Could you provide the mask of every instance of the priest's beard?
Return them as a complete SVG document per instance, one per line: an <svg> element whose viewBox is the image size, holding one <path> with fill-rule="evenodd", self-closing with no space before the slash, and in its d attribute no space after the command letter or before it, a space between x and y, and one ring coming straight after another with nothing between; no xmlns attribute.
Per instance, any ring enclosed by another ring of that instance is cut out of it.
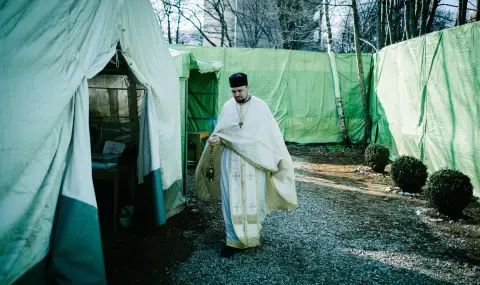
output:
<svg viewBox="0 0 480 285"><path fill-rule="evenodd" d="M240 104L242 104L248 102L250 99L251 98L249 94L244 98L241 98L235 97L236 102Z"/></svg>

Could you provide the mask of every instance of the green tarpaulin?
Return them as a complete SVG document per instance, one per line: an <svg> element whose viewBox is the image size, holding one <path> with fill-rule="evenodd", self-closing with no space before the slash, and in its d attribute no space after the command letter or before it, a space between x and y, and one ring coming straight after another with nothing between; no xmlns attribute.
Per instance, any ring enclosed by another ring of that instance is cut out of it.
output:
<svg viewBox="0 0 480 285"><path fill-rule="evenodd" d="M218 86L218 103L214 97L205 96L189 97L189 116L196 119L191 121L191 127L195 130L212 130L218 111L231 96L227 77L236 72L244 72L248 74L251 87L251 93L266 101L278 122L286 141L301 143L321 143L340 142L342 138L340 132L335 104L332 71L328 54L311 52L267 49L234 49L224 48L190 47L172 45L170 49L187 51L191 51L196 59L223 62L223 67L220 74ZM348 131L353 142L358 142L362 139L364 122L362 112L355 55L343 55L336 55L336 63L339 75L341 96L344 108ZM199 85L189 82L189 94L200 93L211 93L215 96L215 86L211 83L197 81ZM369 83L372 60L372 55L363 55L365 78Z"/></svg>
<svg viewBox="0 0 480 285"><path fill-rule="evenodd" d="M400 155L407 154L417 157L426 163L430 172L446 167L460 170L470 177L474 186L476 196L480 196L480 165L478 164L480 155L480 42L480 22L427 35L383 49L375 58L375 67L371 97L371 111L373 122L373 135L378 130L377 142L386 145L391 149L392 159Z"/></svg>
<svg viewBox="0 0 480 285"><path fill-rule="evenodd" d="M188 87L188 123L187 127L188 131L207 131L211 134L215 126L218 113L218 82L217 75L213 73L202 74L196 70L193 70L190 75Z"/></svg>

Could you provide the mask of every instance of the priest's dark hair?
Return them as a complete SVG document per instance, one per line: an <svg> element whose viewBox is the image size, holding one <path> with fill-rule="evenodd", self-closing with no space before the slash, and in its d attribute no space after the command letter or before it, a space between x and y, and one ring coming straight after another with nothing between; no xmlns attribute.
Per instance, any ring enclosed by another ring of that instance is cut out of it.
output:
<svg viewBox="0 0 480 285"><path fill-rule="evenodd" d="M247 74L239 72L241 73L236 73L234 74L229 77L230 87L233 88L244 86L248 86L248 79Z"/></svg>

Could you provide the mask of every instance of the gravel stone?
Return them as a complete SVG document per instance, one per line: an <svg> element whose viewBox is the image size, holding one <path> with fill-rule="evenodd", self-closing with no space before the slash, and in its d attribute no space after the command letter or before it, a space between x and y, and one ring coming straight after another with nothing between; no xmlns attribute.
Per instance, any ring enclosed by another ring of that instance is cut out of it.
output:
<svg viewBox="0 0 480 285"><path fill-rule="evenodd" d="M195 210L204 213L206 217L204 230L195 232L183 233L194 239L194 249L188 259L175 265L170 274L172 284L354 284L480 284L480 267L450 252L451 248L440 239L432 234L417 215L425 210L419 209L398 197L385 199L359 192L341 190L320 184L298 181L297 185L299 208L290 212L274 212L269 215L263 225L261 234L262 244L260 248L250 249L235 255L230 259L221 258L219 253L222 248L225 232L219 203L206 204L201 201L192 199L192 206ZM189 197L194 197L193 179L189 178ZM380 205L373 211L370 205ZM188 174L193 177L194 173L191 169Z"/></svg>

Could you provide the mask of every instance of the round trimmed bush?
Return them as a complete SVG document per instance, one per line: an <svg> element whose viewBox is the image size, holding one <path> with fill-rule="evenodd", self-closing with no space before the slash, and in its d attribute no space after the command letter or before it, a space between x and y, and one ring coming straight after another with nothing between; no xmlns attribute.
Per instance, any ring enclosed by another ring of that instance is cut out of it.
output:
<svg viewBox="0 0 480 285"><path fill-rule="evenodd" d="M401 156L392 163L391 170L391 175L392 179L396 186L400 188L403 192L417 193L421 192L422 187L426 184L426 182L428 175L427 170L427 166L417 158L410 156Z"/></svg>
<svg viewBox="0 0 480 285"><path fill-rule="evenodd" d="M457 170L449 169L443 169L432 174L428 180L426 189L425 190L425 197L429 203L441 213L454 218L461 216L464 209L469 205L472 200L473 194L473 187L468 176Z"/></svg>
<svg viewBox="0 0 480 285"><path fill-rule="evenodd" d="M371 144L366 148L365 153L365 161L367 166L371 167L373 171L380 173L384 172L386 166L388 165L389 161L389 149L382 145L378 144Z"/></svg>

